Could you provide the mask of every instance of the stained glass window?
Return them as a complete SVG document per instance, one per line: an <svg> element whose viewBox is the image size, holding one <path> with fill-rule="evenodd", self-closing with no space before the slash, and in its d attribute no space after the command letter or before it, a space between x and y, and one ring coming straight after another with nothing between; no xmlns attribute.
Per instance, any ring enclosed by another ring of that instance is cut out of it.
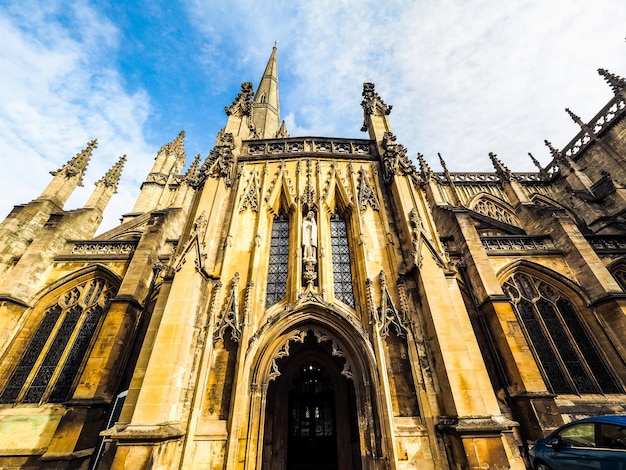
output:
<svg viewBox="0 0 626 470"><path fill-rule="evenodd" d="M280 215L274 219L270 244L269 263L267 281L266 309L285 298L286 294L289 253L289 222L286 216Z"/></svg>
<svg viewBox="0 0 626 470"><path fill-rule="evenodd" d="M349 250L347 229L345 221L338 214L333 214L330 219L331 229L331 244L333 268L333 273L335 297L351 307L355 306L353 290L350 255Z"/></svg>
<svg viewBox="0 0 626 470"><path fill-rule="evenodd" d="M0 395L0 403L12 403L18 401L23 403L62 402L68 399L74 382L83 362L106 307L112 294L112 285L103 279L91 279L61 293L54 304L47 308L41 322Z"/></svg>
<svg viewBox="0 0 626 470"><path fill-rule="evenodd" d="M558 394L611 393L619 393L623 391L614 379L580 319L573 304L564 293L547 283L526 273L516 273L504 283L504 289L516 309L529 341L533 348L539 361L546 383L551 391Z"/></svg>

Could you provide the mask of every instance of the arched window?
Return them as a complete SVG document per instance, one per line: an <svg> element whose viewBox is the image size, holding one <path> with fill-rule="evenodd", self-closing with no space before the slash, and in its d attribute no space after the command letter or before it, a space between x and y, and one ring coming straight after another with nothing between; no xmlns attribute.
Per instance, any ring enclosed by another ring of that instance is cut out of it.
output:
<svg viewBox="0 0 626 470"><path fill-rule="evenodd" d="M330 219L331 239L331 244L333 268L333 276L335 297L351 307L355 306L353 290L351 267L346 222L337 214L333 214Z"/></svg>
<svg viewBox="0 0 626 470"><path fill-rule="evenodd" d="M621 288L626 292L626 265L620 265L619 267L612 271L612 275L616 280Z"/></svg>
<svg viewBox="0 0 626 470"><path fill-rule="evenodd" d="M289 253L289 220L283 215L279 215L274 219L270 243L269 262L267 281L266 308L268 308L285 298L286 294Z"/></svg>
<svg viewBox="0 0 626 470"><path fill-rule="evenodd" d="M609 393L619 393L623 391L612 376L580 319L573 304L564 293L544 281L525 273L517 272L504 283L504 289L516 309L528 339L534 350L547 385L552 392L559 394Z"/></svg>
<svg viewBox="0 0 626 470"><path fill-rule="evenodd" d="M11 375L0 395L0 403L38 403L44 400L55 403L66 401L69 397L75 378L79 371L104 312L114 292L113 286L103 278L92 278L65 291L46 309L41 322L37 328L20 360Z"/></svg>

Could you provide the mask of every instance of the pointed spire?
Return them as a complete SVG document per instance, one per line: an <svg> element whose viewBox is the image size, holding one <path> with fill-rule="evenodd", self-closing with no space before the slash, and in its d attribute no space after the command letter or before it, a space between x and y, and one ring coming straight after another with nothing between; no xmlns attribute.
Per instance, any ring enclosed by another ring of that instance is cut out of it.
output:
<svg viewBox="0 0 626 470"><path fill-rule="evenodd" d="M574 113L568 108L565 108L565 110L572 119L575 122L582 127L583 123L580 117Z"/></svg>
<svg viewBox="0 0 626 470"><path fill-rule="evenodd" d="M534 157L532 153L528 152L528 154L532 161L535 166L537 167L540 174L541 178L548 180L549 178L549 174L546 169L544 169L539 161Z"/></svg>
<svg viewBox="0 0 626 470"><path fill-rule="evenodd" d="M448 169L446 164L441 154L439 152L438 154L438 158L439 156L440 163L445 173L448 173Z"/></svg>
<svg viewBox="0 0 626 470"><path fill-rule="evenodd" d="M611 87L615 95L623 94L626 90L626 80L616 75L609 72L605 69L598 69L598 73L603 76L605 80Z"/></svg>
<svg viewBox="0 0 626 470"><path fill-rule="evenodd" d="M97 139L94 139L87 144L86 148L81 151L58 170L49 172L54 176L61 175L70 178L79 175L78 186L83 186L83 176L86 168L92 155L93 150L97 147Z"/></svg>
<svg viewBox="0 0 626 470"><path fill-rule="evenodd" d="M582 121L580 117L574 113L568 108L565 108L565 110L575 123L579 125L582 130L593 140L595 141L596 139L596 135L593 129L589 127L586 123Z"/></svg>
<svg viewBox="0 0 626 470"><path fill-rule="evenodd" d="M289 136L289 134L286 128L286 125L284 120L283 119L280 128L277 133L276 137L279 138L288 138Z"/></svg>
<svg viewBox="0 0 626 470"><path fill-rule="evenodd" d="M512 173L494 153L490 152L489 155L496 172L501 179L508 181L515 177Z"/></svg>
<svg viewBox="0 0 626 470"><path fill-rule="evenodd" d="M426 180L430 179L433 173L427 162L425 161L424 156L420 153L418 153L417 156L420 167L420 170L423 178Z"/></svg>
<svg viewBox="0 0 626 470"><path fill-rule="evenodd" d="M550 141L544 139L544 143L548 148L552 156L555 160L560 161L562 158L560 151L555 148Z"/></svg>
<svg viewBox="0 0 626 470"><path fill-rule="evenodd" d="M109 188L113 188L113 193L117 193L117 189L118 185L124 165L128 157L124 154L119 159L113 166L101 179L96 182L96 186L101 185Z"/></svg>
<svg viewBox="0 0 626 470"><path fill-rule="evenodd" d="M540 172L544 170L543 169L541 163L534 157L532 153L528 152L528 154L531 159L533 163L538 169Z"/></svg>
<svg viewBox="0 0 626 470"><path fill-rule="evenodd" d="M278 47L274 46L253 101L252 120L258 136L261 139L274 138L279 130L280 116L280 111L278 87L278 69L276 56Z"/></svg>
<svg viewBox="0 0 626 470"><path fill-rule="evenodd" d="M198 177L199 170L201 158L201 154L197 154L194 159L187 171L184 178L185 181L192 185L197 181Z"/></svg>

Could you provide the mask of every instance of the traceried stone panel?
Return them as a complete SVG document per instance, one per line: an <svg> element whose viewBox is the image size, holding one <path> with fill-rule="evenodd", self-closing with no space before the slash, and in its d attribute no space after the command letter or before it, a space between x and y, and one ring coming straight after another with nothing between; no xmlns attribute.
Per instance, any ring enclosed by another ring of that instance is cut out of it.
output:
<svg viewBox="0 0 626 470"><path fill-rule="evenodd" d="M550 390L558 394L613 393L620 393L624 391L617 384L582 322L571 300L561 291L546 282L528 274L519 272L515 274L505 282L504 289L515 307L530 343L534 349L546 382Z"/></svg>
<svg viewBox="0 0 626 470"><path fill-rule="evenodd" d="M0 403L20 402L25 403L38 403L44 401L59 403L68 399L75 378L85 357L103 314L107 307L114 290L113 286L105 279L90 279L66 291L59 296L54 304L47 308L40 324L0 395Z"/></svg>
<svg viewBox="0 0 626 470"><path fill-rule="evenodd" d="M481 198L474 204L473 209L477 212L504 223L515 226L521 226L521 225L516 216L509 211L508 209L488 198Z"/></svg>

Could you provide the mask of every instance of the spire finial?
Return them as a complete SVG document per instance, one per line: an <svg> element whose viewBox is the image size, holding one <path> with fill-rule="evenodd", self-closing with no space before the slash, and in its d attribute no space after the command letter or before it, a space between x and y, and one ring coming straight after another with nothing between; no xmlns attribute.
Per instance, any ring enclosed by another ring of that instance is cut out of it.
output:
<svg viewBox="0 0 626 470"><path fill-rule="evenodd" d="M574 113L568 108L565 108L565 110L572 119L573 120L578 124L581 125L582 121L580 117Z"/></svg>
<svg viewBox="0 0 626 470"><path fill-rule="evenodd" d="M96 186L101 185L111 188L113 188L113 193L117 193L117 189L118 185L124 165L128 157L124 154L119 159L113 166L101 179L96 182Z"/></svg>
<svg viewBox="0 0 626 470"><path fill-rule="evenodd" d="M424 179L429 179L432 175L432 171L428 164L425 160L423 154L419 153L418 152L417 156L420 167L420 170Z"/></svg>
<svg viewBox="0 0 626 470"><path fill-rule="evenodd" d="M441 154L441 153L438 152L438 156L440 161L440 163L445 173L446 172L447 174L448 170L447 166L446 164Z"/></svg>
<svg viewBox="0 0 626 470"><path fill-rule="evenodd" d="M499 177L507 181L511 180L513 176L511 172L503 163L493 152L489 152L489 156Z"/></svg>
<svg viewBox="0 0 626 470"><path fill-rule="evenodd" d="M616 75L609 72L605 69L599 68L598 73L603 76L605 80L611 87L615 95L623 94L626 89L626 80Z"/></svg>
<svg viewBox="0 0 626 470"><path fill-rule="evenodd" d="M274 46L272 47L277 48L279 42L277 41L279 40L275 40L274 42Z"/></svg>
<svg viewBox="0 0 626 470"><path fill-rule="evenodd" d="M540 163L533 155L532 153L528 152L528 154L532 161L534 165L538 168L540 172L543 171L542 165Z"/></svg>
<svg viewBox="0 0 626 470"><path fill-rule="evenodd" d="M280 126L280 110L278 80L277 52L276 41L256 92L253 98L253 105L251 113L253 127L255 131L255 137L263 139L274 138Z"/></svg>
<svg viewBox="0 0 626 470"><path fill-rule="evenodd" d="M544 139L544 143L548 148L550 152L554 159L559 160L561 157L560 151L555 148L550 141Z"/></svg>
<svg viewBox="0 0 626 470"><path fill-rule="evenodd" d="M64 174L65 177L70 178L79 175L78 186L83 186L83 176L92 154L93 149L97 147L97 139L94 139L87 144L86 148L77 154L58 170L49 172L54 176L61 174Z"/></svg>

